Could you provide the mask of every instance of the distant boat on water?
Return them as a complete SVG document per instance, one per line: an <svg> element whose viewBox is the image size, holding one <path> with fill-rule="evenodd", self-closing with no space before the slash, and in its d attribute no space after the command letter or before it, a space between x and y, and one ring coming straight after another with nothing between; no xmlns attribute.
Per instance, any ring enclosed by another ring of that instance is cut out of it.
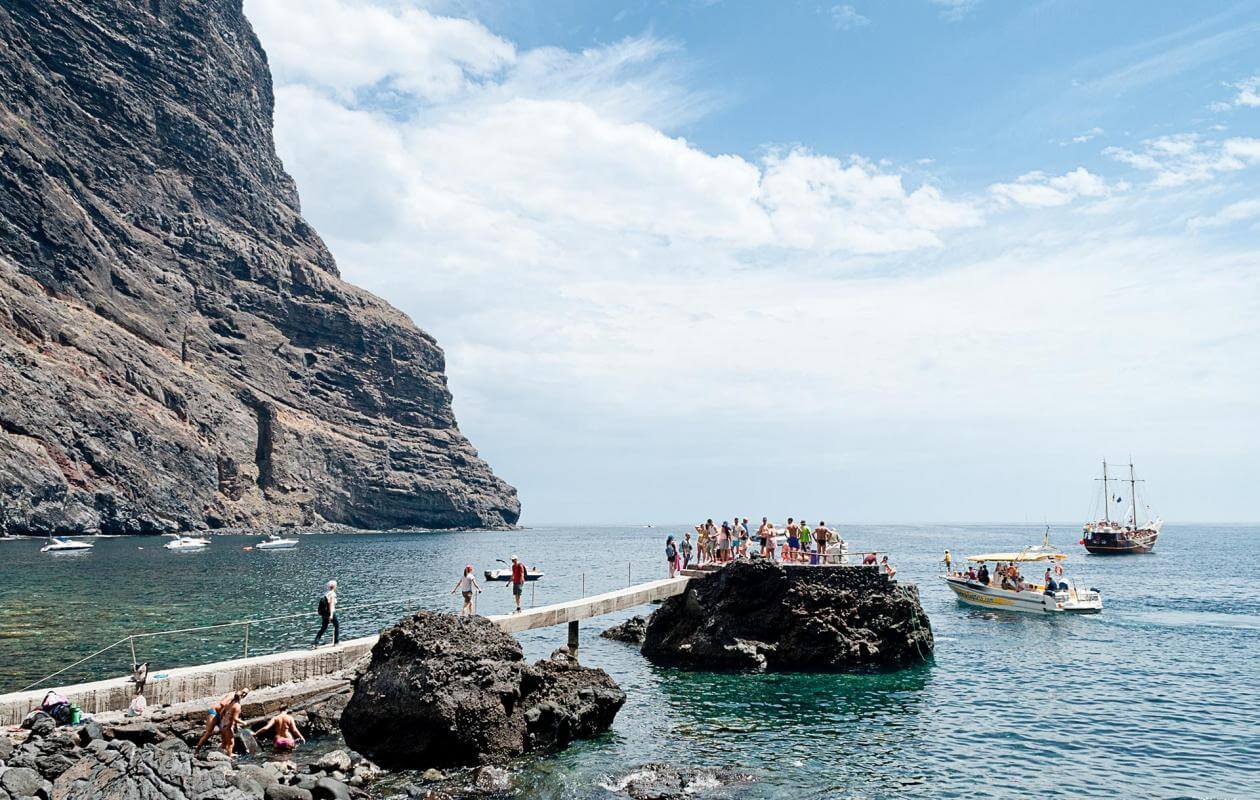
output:
<svg viewBox="0 0 1260 800"><path fill-rule="evenodd" d="M208 539L183 535L171 534L175 537L171 541L164 545L165 549L184 552L191 551L198 551L207 548L210 543Z"/></svg>
<svg viewBox="0 0 1260 800"><path fill-rule="evenodd" d="M65 537L49 536L47 544L40 548L40 552L49 553L85 551L91 550L94 546L93 543L85 542Z"/></svg>
<svg viewBox="0 0 1260 800"><path fill-rule="evenodd" d="M1084 525L1081 543L1090 554L1109 555L1148 553L1153 550L1162 526L1162 520L1157 517L1151 520L1148 508L1145 521L1140 521L1137 484L1145 482L1136 478L1133 463L1129 464L1130 477L1126 479L1110 477L1108 473L1108 465L1104 460L1102 478L1097 479L1101 484L1101 516ZM1118 488L1128 483L1129 496L1126 500L1122 494L1112 494L1111 483L1118 484ZM1117 513L1113 516L1113 507Z"/></svg>
<svg viewBox="0 0 1260 800"><path fill-rule="evenodd" d="M278 534L269 534L266 539L254 545L254 549L261 550L278 550L295 549L299 543L297 539L293 538L283 538Z"/></svg>

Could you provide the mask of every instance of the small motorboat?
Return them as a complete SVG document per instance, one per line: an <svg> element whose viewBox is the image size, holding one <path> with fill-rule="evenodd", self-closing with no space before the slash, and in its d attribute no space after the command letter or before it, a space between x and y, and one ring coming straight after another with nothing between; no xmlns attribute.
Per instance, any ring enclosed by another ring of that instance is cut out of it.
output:
<svg viewBox="0 0 1260 800"><path fill-rule="evenodd" d="M94 543L85 542L65 537L53 536L48 537L48 543L41 547L40 552L81 552L90 550L94 547Z"/></svg>
<svg viewBox="0 0 1260 800"><path fill-rule="evenodd" d="M194 537L183 535L173 535L174 539L163 546L165 549L184 552L204 550L210 544L209 540L201 537Z"/></svg>
<svg viewBox="0 0 1260 800"><path fill-rule="evenodd" d="M511 581L512 575L512 570L510 566L502 569L488 570L484 571L485 580L489 582L507 582ZM540 579L545 576L543 572L534 568L527 568L526 575L526 580L532 582Z"/></svg>
<svg viewBox="0 0 1260 800"><path fill-rule="evenodd" d="M261 550L278 550L295 549L299 543L296 538L284 538L277 534L269 534L264 540L254 545L254 549Z"/></svg>
<svg viewBox="0 0 1260 800"><path fill-rule="evenodd" d="M1048 533L1041 546L1031 546L1017 552L1001 552L971 556L966 560L983 565L985 569L981 576L987 573L987 565L991 563L1008 567L1018 577L1018 565L1029 563L1049 567L1051 579L1044 584L1034 582L1014 584L1000 575L998 569L986 580L971 578L969 572L957 572L942 577L962 604L991 609L1039 614L1076 613L1099 613L1103 607L1101 595L1097 589L1081 586L1063 573L1062 562L1068 555L1049 545Z"/></svg>

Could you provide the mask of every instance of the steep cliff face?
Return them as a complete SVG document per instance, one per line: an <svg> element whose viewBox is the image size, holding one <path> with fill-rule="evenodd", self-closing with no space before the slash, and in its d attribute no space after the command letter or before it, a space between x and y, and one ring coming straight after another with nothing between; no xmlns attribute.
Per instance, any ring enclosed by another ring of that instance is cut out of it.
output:
<svg viewBox="0 0 1260 800"><path fill-rule="evenodd" d="M330 252L301 216L295 187L275 154L271 132L273 98L266 58L236 0L6 0L0 7L0 503L0 524L16 531L148 532L187 528L335 522L361 527L507 525L520 514L515 490L496 477L455 426L441 348L397 309L340 279Z"/></svg>

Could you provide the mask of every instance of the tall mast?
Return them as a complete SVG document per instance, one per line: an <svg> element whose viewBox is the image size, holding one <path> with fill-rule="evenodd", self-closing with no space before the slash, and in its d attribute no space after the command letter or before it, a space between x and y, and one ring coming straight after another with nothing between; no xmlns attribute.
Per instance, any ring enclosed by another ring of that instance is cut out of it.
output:
<svg viewBox="0 0 1260 800"><path fill-rule="evenodd" d="M1131 502L1132 525L1135 532L1138 528L1136 514L1136 483L1133 464L1131 459L1130 464Z"/></svg>
<svg viewBox="0 0 1260 800"><path fill-rule="evenodd" d="M1110 497L1107 470L1107 465L1104 458L1103 465L1103 476L1102 480L1104 484L1104 516L1105 522L1110 523L1109 512Z"/></svg>

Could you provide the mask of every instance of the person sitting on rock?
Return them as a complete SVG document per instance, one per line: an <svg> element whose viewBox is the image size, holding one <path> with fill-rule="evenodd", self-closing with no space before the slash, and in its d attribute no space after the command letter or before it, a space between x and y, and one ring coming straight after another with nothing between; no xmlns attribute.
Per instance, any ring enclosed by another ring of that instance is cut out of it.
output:
<svg viewBox="0 0 1260 800"><path fill-rule="evenodd" d="M276 715L271 718L264 727L256 731L256 735L261 735L274 729L273 738L273 747L280 752L295 749L298 742L305 743L305 739L300 732L293 717L287 707L282 707Z"/></svg>
<svg viewBox="0 0 1260 800"><path fill-rule="evenodd" d="M241 702L249 693L249 688L243 688L225 695L213 706L208 711L208 717L205 730L194 748L194 755L198 754L217 728L220 734L221 744L229 758L233 757L236 729L241 713Z"/></svg>

